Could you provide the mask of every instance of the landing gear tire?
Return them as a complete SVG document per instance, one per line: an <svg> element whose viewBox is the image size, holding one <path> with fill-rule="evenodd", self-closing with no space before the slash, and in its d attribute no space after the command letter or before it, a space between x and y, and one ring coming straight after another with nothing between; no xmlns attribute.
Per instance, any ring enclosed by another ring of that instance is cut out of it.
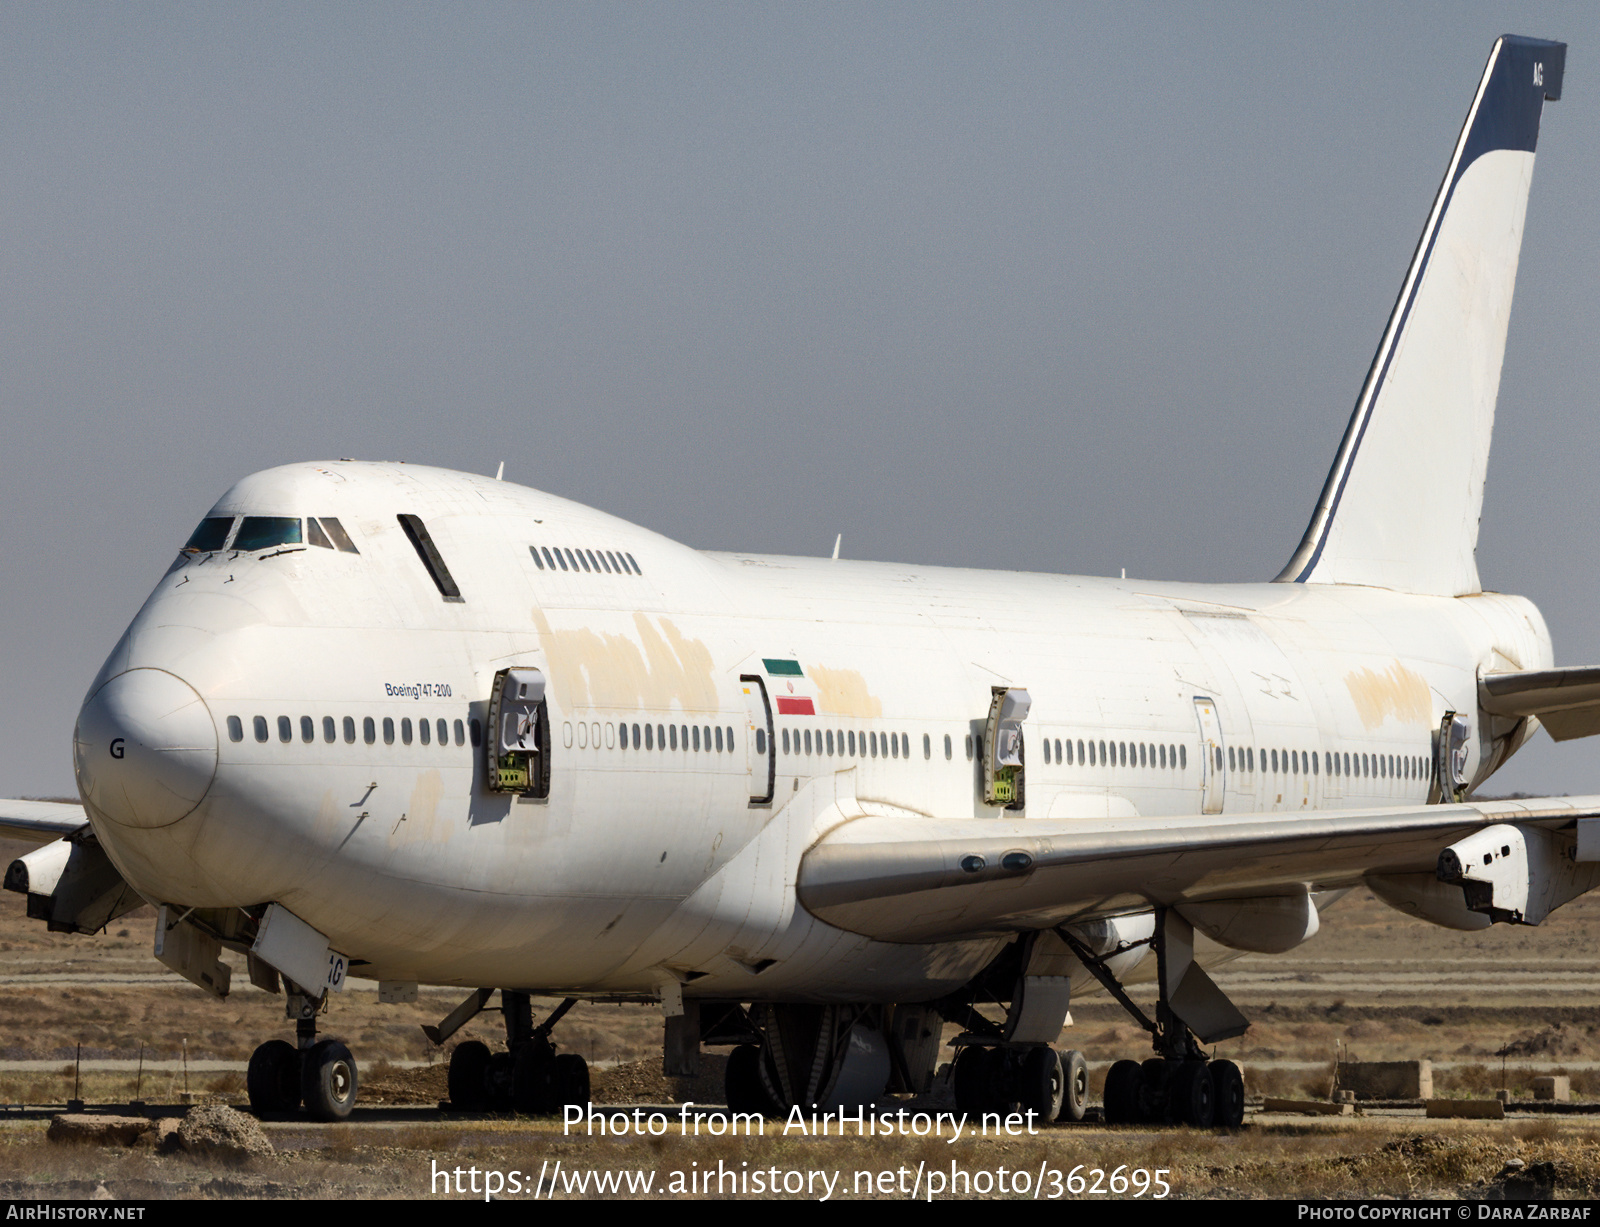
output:
<svg viewBox="0 0 1600 1227"><path fill-rule="evenodd" d="M1088 1095L1088 1071L1086 1059L1082 1051L1070 1050L1059 1054L1059 1061L1062 1077L1062 1095L1055 1119L1060 1122L1072 1123L1081 1122L1085 1117Z"/></svg>
<svg viewBox="0 0 1600 1227"><path fill-rule="evenodd" d="M552 1083L556 1109L572 1106L587 1106L590 1099L590 1078L586 1061L581 1055L568 1053L555 1056Z"/></svg>
<svg viewBox="0 0 1600 1227"><path fill-rule="evenodd" d="M252 1053L247 1070L247 1087L251 1109L259 1113L295 1112L299 1107L301 1099L301 1054L294 1046L282 1040L273 1040L262 1044Z"/></svg>
<svg viewBox="0 0 1600 1227"><path fill-rule="evenodd" d="M1239 1128L1243 1123L1245 1094L1242 1074L1238 1066L1231 1061L1219 1060L1210 1063L1209 1072L1213 1090L1215 1125L1224 1128Z"/></svg>
<svg viewBox="0 0 1600 1227"><path fill-rule="evenodd" d="M556 1061L547 1044L530 1041L519 1048L512 1058L511 1089L511 1104L514 1111L529 1115L542 1116L552 1114L558 1105L555 1087Z"/></svg>
<svg viewBox="0 0 1600 1227"><path fill-rule="evenodd" d="M730 1055L725 1069L725 1092L729 1112L770 1116L774 1114L761 1074L762 1050L755 1044L746 1044L736 1047Z"/></svg>
<svg viewBox="0 0 1600 1227"><path fill-rule="evenodd" d="M1158 1123L1167 1119L1169 1083L1176 1063L1157 1057L1151 1057L1142 1062L1140 1067L1142 1078L1138 1120L1143 1123Z"/></svg>
<svg viewBox="0 0 1600 1227"><path fill-rule="evenodd" d="M324 1040L305 1052L301 1074L301 1093L307 1112L313 1119L328 1122L346 1119L350 1114L356 1100L359 1081L355 1059L346 1046L336 1041Z"/></svg>
<svg viewBox="0 0 1600 1227"><path fill-rule="evenodd" d="M1053 1048L1042 1046L1029 1049L1023 1054L1017 1080L1017 1098L1023 1110L1035 1113L1035 1119L1047 1122L1055 1121L1061 1109L1064 1095L1064 1080L1061 1060Z"/></svg>
<svg viewBox="0 0 1600 1227"><path fill-rule="evenodd" d="M988 1050L974 1045L962 1047L955 1060L953 1070L953 1090L958 1108L964 1112L971 1113L981 1112L985 1109L988 1075Z"/></svg>
<svg viewBox="0 0 1600 1227"><path fill-rule="evenodd" d="M487 1045L480 1041L470 1040L457 1045L450 1058L447 1079L449 1101L455 1109L467 1111L482 1111L490 1107L490 1095L487 1084L487 1076L491 1055Z"/></svg>
<svg viewBox="0 0 1600 1227"><path fill-rule="evenodd" d="M1103 1094L1105 1120L1107 1124L1128 1124L1139 1123L1142 1117L1141 1101L1143 1097L1144 1074L1139 1064L1131 1060L1119 1060L1108 1071Z"/></svg>
<svg viewBox="0 0 1600 1227"><path fill-rule="evenodd" d="M1168 1114L1174 1120L1195 1128L1209 1129L1215 1122L1215 1098L1211 1073L1204 1061L1174 1062L1168 1086Z"/></svg>

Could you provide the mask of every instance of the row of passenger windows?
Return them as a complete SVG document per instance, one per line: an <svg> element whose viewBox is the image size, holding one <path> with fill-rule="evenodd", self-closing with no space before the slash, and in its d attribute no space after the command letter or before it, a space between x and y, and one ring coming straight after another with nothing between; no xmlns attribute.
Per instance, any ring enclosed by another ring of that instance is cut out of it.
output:
<svg viewBox="0 0 1600 1227"><path fill-rule="evenodd" d="M451 744L462 747L470 735L471 745L478 746L481 741L481 727L477 718L466 722L459 718L451 722L441 718L434 720L403 717L397 722L400 744L411 745L414 739L425 745L436 744L442 747ZM357 723L355 717L345 716L340 722L330 715L320 719L323 742L331 744L341 739L348 745L357 741ZM289 716L281 715L276 718L277 739L284 744L295 740L295 723ZM373 717L363 717L360 725L361 739L369 746L378 741L380 722ZM317 735L317 723L312 716L302 715L298 722L299 739L305 743L315 742ZM252 716L252 731L256 742L265 743L271 739L271 728L267 716ZM230 741L242 742L245 736L243 721L239 716L229 715L226 722ZM382 741L391 746L396 741L397 721L390 716L381 719Z"/></svg>
<svg viewBox="0 0 1600 1227"><path fill-rule="evenodd" d="M539 570L582 572L643 575L633 555L620 551L561 548L529 545L529 550Z"/></svg>
<svg viewBox="0 0 1600 1227"><path fill-rule="evenodd" d="M1187 746L1082 740L1043 738L1043 757L1045 762L1072 765L1104 765L1167 769L1187 769Z"/></svg>
<svg viewBox="0 0 1600 1227"><path fill-rule="evenodd" d="M1362 753L1328 752L1325 756L1313 751L1229 746L1227 753L1228 769L1249 773L1257 770L1258 756L1261 770L1294 775L1305 774L1314 776L1324 774L1344 778L1389 778L1411 780L1431 779L1431 763L1427 756L1382 755ZM1221 750L1217 749L1217 767L1221 768Z"/></svg>
<svg viewBox="0 0 1600 1227"><path fill-rule="evenodd" d="M190 554L218 551L226 548L246 552L288 545L308 545L351 553L359 552L337 518L328 516L307 518L268 516L246 516L242 517L209 517L203 520L183 547L183 552Z"/></svg>
<svg viewBox="0 0 1600 1227"><path fill-rule="evenodd" d="M733 752L735 748L734 727L625 723L605 723L603 732L605 748L611 748L615 744L623 749L678 750L701 752ZM599 723L585 724L580 722L576 726L576 743L579 749L601 747L602 727ZM563 734L564 744L569 747L574 744L574 724L566 723ZM764 733L758 730L758 746L764 753Z"/></svg>
<svg viewBox="0 0 1600 1227"><path fill-rule="evenodd" d="M795 729L784 728L780 734L783 753L836 755L853 757L892 758L911 757L909 736L904 733L857 732L853 730ZM924 734L924 758L931 757L931 739ZM946 737L946 758L950 756L950 739Z"/></svg>

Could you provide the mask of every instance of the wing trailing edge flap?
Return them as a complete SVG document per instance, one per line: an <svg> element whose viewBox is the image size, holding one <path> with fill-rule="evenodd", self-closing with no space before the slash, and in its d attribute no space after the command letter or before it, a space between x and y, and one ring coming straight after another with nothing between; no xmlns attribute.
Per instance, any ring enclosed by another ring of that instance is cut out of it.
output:
<svg viewBox="0 0 1600 1227"><path fill-rule="evenodd" d="M826 923L879 940L902 942L944 941L1053 927L1067 920L1169 904L1283 894L1355 885L1369 875L1435 874L1442 850L1494 824L1511 823L1558 829L1600 816L1600 797L1563 797L1380 809L1063 821L951 820L869 815L836 828L804 854L796 889L801 904Z"/></svg>
<svg viewBox="0 0 1600 1227"><path fill-rule="evenodd" d="M1481 678L1479 684L1479 704L1486 712L1503 717L1537 717L1555 741L1562 741L1600 734L1600 666L1579 666L1545 670L1490 674Z"/></svg>

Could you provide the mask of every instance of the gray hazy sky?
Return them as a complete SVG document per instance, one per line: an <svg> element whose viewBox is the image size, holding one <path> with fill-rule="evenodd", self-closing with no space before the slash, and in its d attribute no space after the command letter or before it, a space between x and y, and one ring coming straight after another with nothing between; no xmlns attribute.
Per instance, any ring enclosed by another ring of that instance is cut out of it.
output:
<svg viewBox="0 0 1600 1227"><path fill-rule="evenodd" d="M1492 42L1503 31L1569 41L1565 99L1545 109L1478 555L1485 585L1535 598L1551 623L1559 663L1600 663L1600 551L1594 524L1600 246L1600 7L1588 5L386 5L9 5L0 10L0 219L4 698L0 711L0 795L71 793L70 732L85 686L184 538L217 496L243 474L287 461L350 455L494 472L628 517L699 547L822 554L842 530L847 556L1197 580L1270 579L1303 531ZM1497 781L1501 788L1600 793L1600 745L1539 739Z"/></svg>

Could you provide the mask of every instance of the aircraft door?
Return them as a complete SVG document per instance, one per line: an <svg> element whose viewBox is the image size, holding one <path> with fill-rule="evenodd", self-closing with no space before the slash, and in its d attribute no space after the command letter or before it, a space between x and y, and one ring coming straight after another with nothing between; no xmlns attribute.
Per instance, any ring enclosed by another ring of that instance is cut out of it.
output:
<svg viewBox="0 0 1600 1227"><path fill-rule="evenodd" d="M762 677L742 674L740 679L747 717L745 743L750 782L750 806L771 805L775 788L775 761L771 707Z"/></svg>
<svg viewBox="0 0 1600 1227"><path fill-rule="evenodd" d="M1200 754L1202 814L1217 814L1223 811L1226 779L1225 750L1217 706L1213 699L1205 696L1195 696L1194 701L1200 733Z"/></svg>

